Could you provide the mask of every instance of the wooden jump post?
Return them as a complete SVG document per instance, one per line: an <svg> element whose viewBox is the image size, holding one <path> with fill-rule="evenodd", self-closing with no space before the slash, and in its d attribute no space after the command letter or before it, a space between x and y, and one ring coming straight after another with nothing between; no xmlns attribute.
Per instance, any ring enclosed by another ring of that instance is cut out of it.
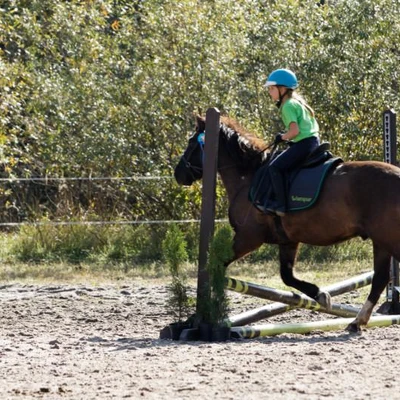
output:
<svg viewBox="0 0 400 400"><path fill-rule="evenodd" d="M218 109L214 108L209 108L206 113L205 139L203 159L203 183L200 230L199 251L197 281L197 293L196 314L191 328L184 329L179 336L179 340L199 340L199 326L201 322L201 307L209 298L209 275L207 269L208 249L214 233L215 221L215 209L218 149L220 124L220 113ZM169 325L160 331L160 339L172 338L172 334Z"/></svg>
<svg viewBox="0 0 400 400"><path fill-rule="evenodd" d="M397 166L397 137L396 116L396 112L389 108L383 112L383 131L384 153L384 161ZM386 291L386 304L381 308L383 313L396 313L400 312L400 301L399 297L400 287L400 276L399 261L392 258L391 261L391 280Z"/></svg>
<svg viewBox="0 0 400 400"><path fill-rule="evenodd" d="M215 223L215 209L217 166L217 159L219 138L220 122L220 113L218 109L214 108L209 108L206 113L205 144L204 148L203 171L203 178L202 201L200 231L199 256L197 290L197 305L196 314L199 315L199 308L202 303L208 299L209 283L209 275L206 266L209 246L214 233Z"/></svg>

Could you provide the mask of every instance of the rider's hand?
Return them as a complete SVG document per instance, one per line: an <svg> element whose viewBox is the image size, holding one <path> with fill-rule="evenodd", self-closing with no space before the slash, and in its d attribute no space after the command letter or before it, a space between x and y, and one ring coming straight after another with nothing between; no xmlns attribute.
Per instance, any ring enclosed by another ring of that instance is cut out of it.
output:
<svg viewBox="0 0 400 400"><path fill-rule="evenodd" d="M275 137L274 144L277 145L285 140L283 138L282 136L285 134L281 132L279 133L277 133Z"/></svg>

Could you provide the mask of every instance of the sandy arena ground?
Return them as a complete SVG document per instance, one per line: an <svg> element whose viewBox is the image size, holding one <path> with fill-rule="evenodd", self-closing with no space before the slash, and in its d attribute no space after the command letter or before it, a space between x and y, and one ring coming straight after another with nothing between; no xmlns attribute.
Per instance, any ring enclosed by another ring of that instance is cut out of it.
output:
<svg viewBox="0 0 400 400"><path fill-rule="evenodd" d="M44 285L0 284L1 317L0 336L0 399L150 399L305 399L400 399L400 326L367 329L360 335L351 335L345 332L319 332L307 335L284 334L279 336L252 340L235 340L224 343L176 342L159 339L159 331L171 321L165 306L167 295L166 287L149 283L130 283L125 286L106 284L101 286L77 285ZM292 311L284 316L275 317L275 321L291 322L325 318L319 314L307 311ZM232 293L233 314L249 306L251 299Z"/></svg>

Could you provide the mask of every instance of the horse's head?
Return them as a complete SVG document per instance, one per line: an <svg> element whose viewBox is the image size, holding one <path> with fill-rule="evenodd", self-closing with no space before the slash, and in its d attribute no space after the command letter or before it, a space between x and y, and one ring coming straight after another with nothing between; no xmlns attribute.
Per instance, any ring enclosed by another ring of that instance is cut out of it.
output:
<svg viewBox="0 0 400 400"><path fill-rule="evenodd" d="M246 131L235 121L227 117L222 117L219 135L219 143L218 164L219 172L234 168L241 176L254 173L264 160L267 155L264 151L266 148L265 142L261 139ZM184 153L175 169L175 177L178 183L189 186L194 182L201 179L203 175L203 157L204 143L205 119L198 116L195 131L189 139L188 145Z"/></svg>
<svg viewBox="0 0 400 400"><path fill-rule="evenodd" d="M201 179L203 174L203 158L204 142L205 120L197 115L197 120L196 129L189 139L187 148L186 149L174 171L174 175L177 182L182 185L189 186L194 182Z"/></svg>

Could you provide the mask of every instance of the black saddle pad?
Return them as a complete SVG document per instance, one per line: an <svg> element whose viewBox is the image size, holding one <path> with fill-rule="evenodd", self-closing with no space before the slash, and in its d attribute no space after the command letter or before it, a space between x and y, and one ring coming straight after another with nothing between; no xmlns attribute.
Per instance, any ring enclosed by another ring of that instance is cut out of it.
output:
<svg viewBox="0 0 400 400"><path fill-rule="evenodd" d="M287 207L288 211L296 211L303 210L312 206L317 200L322 188L324 182L329 172L338 165L343 162L341 158L332 156L331 152L321 152L320 160L315 163L311 162L290 173L287 180L288 184L287 193ZM257 172L249 191L249 199L256 207L265 206L264 201L268 203L267 195L270 183L268 178ZM261 204L259 201L260 199L265 199Z"/></svg>
<svg viewBox="0 0 400 400"><path fill-rule="evenodd" d="M302 210L311 207L317 200L322 188L325 179L330 171L343 162L341 158L335 157L331 157L321 164L311 167L302 168L290 174L289 179L289 183L287 205L288 211L293 211Z"/></svg>

